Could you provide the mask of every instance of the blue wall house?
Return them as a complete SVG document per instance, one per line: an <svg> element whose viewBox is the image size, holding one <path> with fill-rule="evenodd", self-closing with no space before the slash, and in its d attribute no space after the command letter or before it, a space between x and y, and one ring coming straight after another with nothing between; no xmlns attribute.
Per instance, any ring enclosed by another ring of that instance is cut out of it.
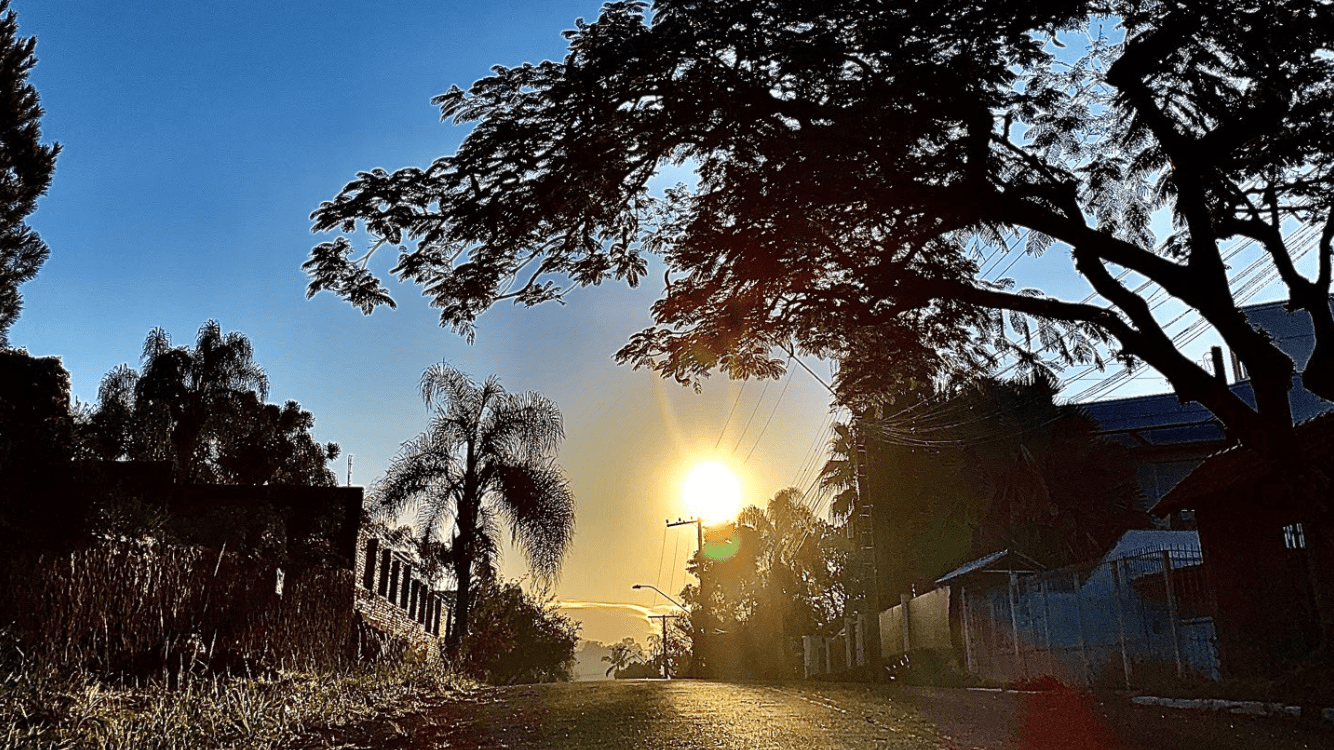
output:
<svg viewBox="0 0 1334 750"><path fill-rule="evenodd" d="M1333 555L1325 548L1330 531L1328 505L1307 503L1314 488L1330 486L1325 468L1334 456L1334 415L1327 415L1333 405L1312 394L1295 377L1289 397L1305 454L1293 465L1309 468L1313 475L1296 477L1291 470L1269 465L1252 452L1229 443L1211 413L1197 403L1182 404L1170 393L1086 404L1087 413L1099 422L1103 435L1131 448L1144 501L1162 528L1199 528L1199 547L1207 564L1192 572L1212 594L1216 617L1200 612L1175 624L1188 630L1186 662L1206 674L1252 674L1270 671L1279 663L1300 658L1319 646L1321 629L1319 599L1331 578ZM1282 302L1273 302L1242 309L1253 325L1269 334L1292 359L1298 373L1304 368L1315 345L1308 315L1288 313ZM1254 392L1239 361L1216 349L1213 356L1217 377L1234 381L1231 390L1248 403L1254 404Z"/></svg>

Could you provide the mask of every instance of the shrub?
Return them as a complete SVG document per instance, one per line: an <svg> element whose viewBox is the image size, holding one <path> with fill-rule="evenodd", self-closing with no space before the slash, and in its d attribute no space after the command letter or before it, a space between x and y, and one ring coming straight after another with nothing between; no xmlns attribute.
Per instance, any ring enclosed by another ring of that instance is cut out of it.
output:
<svg viewBox="0 0 1334 750"><path fill-rule="evenodd" d="M468 633L461 650L461 665L466 674L484 682L500 684L564 681L571 679L575 651L578 641L579 625L547 604L526 593L517 582L490 582L479 590Z"/></svg>

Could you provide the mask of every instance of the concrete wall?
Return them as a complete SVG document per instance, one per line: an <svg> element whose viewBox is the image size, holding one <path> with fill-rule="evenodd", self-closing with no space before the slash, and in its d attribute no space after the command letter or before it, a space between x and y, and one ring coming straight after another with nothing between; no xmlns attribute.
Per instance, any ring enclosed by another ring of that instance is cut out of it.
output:
<svg viewBox="0 0 1334 750"><path fill-rule="evenodd" d="M881 646L883 658L888 662L904 654L926 649L945 650L952 648L950 625L950 587L942 587L910 600L905 597L900 604L880 613Z"/></svg>

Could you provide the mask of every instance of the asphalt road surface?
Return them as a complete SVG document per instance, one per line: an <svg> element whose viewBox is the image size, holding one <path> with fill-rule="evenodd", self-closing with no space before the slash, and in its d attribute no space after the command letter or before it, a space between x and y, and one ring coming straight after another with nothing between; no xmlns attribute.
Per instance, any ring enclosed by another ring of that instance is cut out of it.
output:
<svg viewBox="0 0 1334 750"><path fill-rule="evenodd" d="M1285 721L1132 706L1123 695L1100 700L1072 692L1028 694L817 683L774 684L647 680L586 682L484 689L465 699L442 700L412 715L326 731L303 747L380 750L454 748L621 748L682 749L711 748L812 750L854 748L985 750L1119 750L1235 748L1282 749L1334 747L1334 729Z"/></svg>

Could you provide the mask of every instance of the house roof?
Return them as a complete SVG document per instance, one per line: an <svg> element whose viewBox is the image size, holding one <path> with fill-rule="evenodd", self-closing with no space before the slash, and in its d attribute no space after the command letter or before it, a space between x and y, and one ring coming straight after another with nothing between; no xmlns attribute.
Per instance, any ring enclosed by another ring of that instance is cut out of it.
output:
<svg viewBox="0 0 1334 750"><path fill-rule="evenodd" d="M1125 532L1102 558L1103 562L1119 559L1146 555L1166 551L1171 553L1174 559L1200 555L1199 532L1192 530L1132 529Z"/></svg>
<svg viewBox="0 0 1334 750"><path fill-rule="evenodd" d="M1234 446L1211 456L1171 490L1150 512L1161 517L1182 510L1197 509L1201 503L1207 503L1221 495L1224 491L1243 485L1263 481L1279 469L1273 463L1248 447ZM1306 460L1313 462L1327 462L1334 453L1334 412L1328 412L1297 425L1298 445Z"/></svg>
<svg viewBox="0 0 1334 750"><path fill-rule="evenodd" d="M1225 438L1212 412L1195 402L1182 404L1174 393L1166 393L1081 403L1087 414L1098 422L1101 433L1132 445L1168 445L1221 441ZM1289 312L1285 302L1278 301L1245 306L1240 309L1250 324L1270 336L1293 361L1299 371L1304 368L1314 346L1314 335L1308 314ZM1293 412L1299 420L1313 417L1330 409L1331 404L1307 391L1295 377L1290 399ZM1255 407L1255 397L1250 381L1244 379L1230 385L1233 394L1251 406Z"/></svg>
<svg viewBox="0 0 1334 750"><path fill-rule="evenodd" d="M935 581L936 585L942 585L954 580L976 573L985 572L1008 572L1012 571L1033 572L1044 569L1042 565L1022 554L1008 549L1004 549L989 554L966 563L951 571Z"/></svg>

